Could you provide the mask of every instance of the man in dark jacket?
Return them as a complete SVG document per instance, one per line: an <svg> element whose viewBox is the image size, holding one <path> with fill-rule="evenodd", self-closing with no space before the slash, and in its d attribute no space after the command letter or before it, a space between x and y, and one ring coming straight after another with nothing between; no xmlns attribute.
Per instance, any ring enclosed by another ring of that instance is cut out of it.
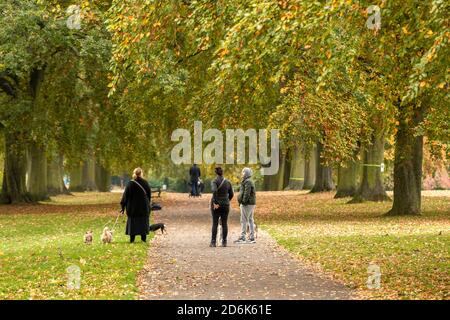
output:
<svg viewBox="0 0 450 320"><path fill-rule="evenodd" d="M133 173L133 180L129 181L124 191L121 201L122 215L126 209L127 216L126 235L130 235L130 242L133 243L136 235L140 235L143 242L146 242L146 237L149 232L149 220L151 196L151 190L147 181L142 177L143 173L141 168L136 168Z"/></svg>
<svg viewBox="0 0 450 320"><path fill-rule="evenodd" d="M201 172L199 167L194 163L192 167L190 168L189 173L191 181L191 196L199 196L199 190L198 182L201 175Z"/></svg>
<svg viewBox="0 0 450 320"><path fill-rule="evenodd" d="M240 187L238 198L238 202L240 206L241 214L241 234L240 238L235 242L240 243L245 243L246 241L247 225L250 232L249 237L247 241L249 243L255 243L254 232L254 213L256 202L256 194L254 182L251 180L252 172L251 168L244 168L242 171L242 181Z"/></svg>
<svg viewBox="0 0 450 320"><path fill-rule="evenodd" d="M230 207L230 201L234 195L233 189L230 182L223 177L223 171L221 167L215 168L216 178L211 182L212 192L213 194L211 199L212 225L212 230L211 247L216 247L217 231L219 220L220 219L222 226L222 246L226 247L227 245L228 223L227 225L229 211Z"/></svg>

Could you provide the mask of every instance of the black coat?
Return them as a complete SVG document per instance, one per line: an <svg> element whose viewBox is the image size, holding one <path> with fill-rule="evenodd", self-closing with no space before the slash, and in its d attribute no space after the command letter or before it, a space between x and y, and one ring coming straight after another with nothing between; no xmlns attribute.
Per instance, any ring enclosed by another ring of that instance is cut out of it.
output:
<svg viewBox="0 0 450 320"><path fill-rule="evenodd" d="M137 235L148 234L150 209L151 195L151 190L147 181L139 177L134 181L132 180L128 182L122 197L121 204L122 209L126 210L127 217L128 217L127 221L126 232L127 235Z"/></svg>
<svg viewBox="0 0 450 320"><path fill-rule="evenodd" d="M189 171L190 176L191 178L191 182L197 182L199 177L201 176L201 172L199 167L197 166L192 166Z"/></svg>
<svg viewBox="0 0 450 320"><path fill-rule="evenodd" d="M221 206L228 206L230 205L230 201L233 197L234 196L234 192L231 183L227 179L224 183L223 180L225 179L221 176L217 176L211 183L212 192L213 194L211 200L211 206L213 206L213 204L218 204ZM220 185L220 190L219 188Z"/></svg>

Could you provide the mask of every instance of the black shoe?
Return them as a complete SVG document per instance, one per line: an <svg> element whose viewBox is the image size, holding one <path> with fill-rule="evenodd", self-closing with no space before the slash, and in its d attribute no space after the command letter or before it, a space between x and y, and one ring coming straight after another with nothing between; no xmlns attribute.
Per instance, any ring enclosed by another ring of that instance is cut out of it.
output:
<svg viewBox="0 0 450 320"><path fill-rule="evenodd" d="M227 241L222 241L222 247L227 247Z"/></svg>
<svg viewBox="0 0 450 320"><path fill-rule="evenodd" d="M215 242L211 242L210 245L210 247L216 247L216 243Z"/></svg>
<svg viewBox="0 0 450 320"><path fill-rule="evenodd" d="M233 242L237 243L246 243L246 242L245 238L244 238L241 237Z"/></svg>

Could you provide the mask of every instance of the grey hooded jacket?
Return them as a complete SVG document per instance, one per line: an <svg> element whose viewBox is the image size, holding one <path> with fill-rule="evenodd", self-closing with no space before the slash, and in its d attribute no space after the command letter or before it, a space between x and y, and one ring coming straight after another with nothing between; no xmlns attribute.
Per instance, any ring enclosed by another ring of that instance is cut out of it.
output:
<svg viewBox="0 0 450 320"><path fill-rule="evenodd" d="M251 180L252 172L250 168L244 168L244 176L242 181L241 184L238 197L238 203L244 205L255 205L256 203L256 192L254 182Z"/></svg>

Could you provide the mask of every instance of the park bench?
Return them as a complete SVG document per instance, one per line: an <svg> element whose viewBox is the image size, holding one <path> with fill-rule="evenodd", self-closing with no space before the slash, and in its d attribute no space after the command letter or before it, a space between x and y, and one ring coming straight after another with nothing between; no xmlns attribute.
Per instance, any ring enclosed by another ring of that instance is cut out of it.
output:
<svg viewBox="0 0 450 320"><path fill-rule="evenodd" d="M154 186L152 187L152 186L150 187L151 189L152 194L156 192L157 192L157 197L160 197L161 195L161 191L162 193L161 188L162 190L161 186Z"/></svg>

